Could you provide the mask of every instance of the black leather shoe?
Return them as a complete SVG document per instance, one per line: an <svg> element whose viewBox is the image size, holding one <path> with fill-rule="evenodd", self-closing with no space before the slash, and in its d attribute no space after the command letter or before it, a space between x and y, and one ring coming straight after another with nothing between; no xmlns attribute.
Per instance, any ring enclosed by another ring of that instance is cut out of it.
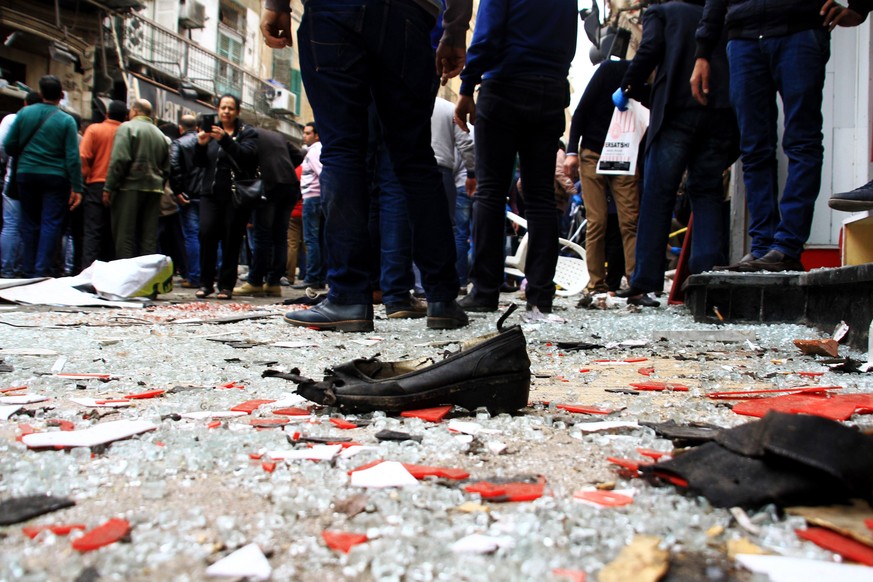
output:
<svg viewBox="0 0 873 582"><path fill-rule="evenodd" d="M454 329L466 326L469 322L467 315L455 300L443 302L429 302L427 306L427 327L430 329Z"/></svg>
<svg viewBox="0 0 873 582"><path fill-rule="evenodd" d="M325 289L325 284L322 282L313 282L303 281L303 282L289 286L293 289L304 290L310 288L317 290L321 290Z"/></svg>
<svg viewBox="0 0 873 582"><path fill-rule="evenodd" d="M328 298L320 303L308 309L295 310L285 314L284 319L288 323L299 326L316 328L322 330L329 330L353 332L369 332L374 330L372 304L339 305L332 303Z"/></svg>
<svg viewBox="0 0 873 582"><path fill-rule="evenodd" d="M473 312L495 312L498 308L498 302L496 298L492 301L486 301L477 297L475 291L459 299L457 303L464 311Z"/></svg>
<svg viewBox="0 0 873 582"><path fill-rule="evenodd" d="M834 193L831 197L828 202L829 207L840 211L855 212L873 209L873 181L872 181L852 191L843 193Z"/></svg>
<svg viewBox="0 0 873 582"><path fill-rule="evenodd" d="M660 302L654 299L647 294L643 293L643 294L627 298L627 303L630 305L634 305L644 307L660 307Z"/></svg>
<svg viewBox="0 0 873 582"><path fill-rule="evenodd" d="M755 271L781 272L796 271L805 272L805 268L799 259L790 257L779 251L775 250L770 250L764 256L749 263L749 267L754 267Z"/></svg>
<svg viewBox="0 0 873 582"><path fill-rule="evenodd" d="M713 271L722 271L745 272L752 272L750 269L750 264L757 260L751 253L748 253L737 262L733 264L724 266L717 266L713 267Z"/></svg>
<svg viewBox="0 0 873 582"><path fill-rule="evenodd" d="M405 302L385 304L386 313L387 317L393 319L400 318L409 319L426 317L428 310L428 305L423 300L409 296Z"/></svg>
<svg viewBox="0 0 873 582"><path fill-rule="evenodd" d="M635 297L640 295L644 295L646 292L641 289L631 286L626 289L617 291L615 295L616 297L628 299L628 298Z"/></svg>
<svg viewBox="0 0 873 582"><path fill-rule="evenodd" d="M530 383L530 363L522 330L516 326L505 330L488 339L477 338L479 342L435 363L431 358L393 362L382 362L377 359L357 359L326 370L326 377L320 382L271 370L264 372L264 376L284 377L298 383L297 393L312 401L354 412L413 410L441 405L457 405L471 411L484 406L493 414L515 411L527 406Z"/></svg>

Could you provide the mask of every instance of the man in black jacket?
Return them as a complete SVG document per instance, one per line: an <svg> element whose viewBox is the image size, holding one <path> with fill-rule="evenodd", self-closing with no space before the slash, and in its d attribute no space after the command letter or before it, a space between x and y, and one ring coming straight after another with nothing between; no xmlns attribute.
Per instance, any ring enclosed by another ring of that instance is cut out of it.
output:
<svg viewBox="0 0 873 582"><path fill-rule="evenodd" d="M742 271L804 271L800 256L810 233L815 202L820 190L823 159L822 100L826 64L830 56L829 33L836 25L850 26L860 23L869 8L869 2L850 0L847 9L830 0L823 5L821 0L707 0L697 34L697 59L691 80L694 97L705 104L709 90L709 59L723 32L727 32L732 101L739 127L752 251L728 269ZM777 93L781 96L784 119L782 147L789 160L787 180L779 198L776 153Z"/></svg>
<svg viewBox="0 0 873 582"><path fill-rule="evenodd" d="M636 267L630 280L631 288L617 295L627 297L629 303L645 306L657 306L657 301L648 297L647 292L660 290L663 286L665 265L664 249L667 245L676 194L686 167L688 171L686 194L690 199L694 220L691 243L690 270L694 273L710 270L720 258L722 246L722 205L724 198L723 173L737 158L738 132L729 97L729 82L724 42L717 45L711 54L713 66L707 105L702 105L693 98L688 81L694 66L695 31L703 11L703 0L670 1L648 8L643 19L643 36L640 46L621 83L622 92L615 95L618 106L626 96L650 101L651 117L646 139L646 168L640 214L644 218L640 221L636 242ZM649 100L646 79L657 69Z"/></svg>
<svg viewBox="0 0 873 582"><path fill-rule="evenodd" d="M185 241L186 262L188 267L188 277L181 285L186 288L200 288L200 260L199 227L200 195L204 169L194 165L193 160L197 138L197 121L193 115L185 115L180 118L179 128L181 136L172 143L170 150L170 162L171 166L170 185L179 205L180 213Z"/></svg>

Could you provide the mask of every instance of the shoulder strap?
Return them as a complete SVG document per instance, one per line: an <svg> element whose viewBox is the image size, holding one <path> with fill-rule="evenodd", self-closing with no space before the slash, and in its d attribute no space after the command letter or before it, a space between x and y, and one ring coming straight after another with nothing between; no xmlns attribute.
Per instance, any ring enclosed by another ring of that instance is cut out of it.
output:
<svg viewBox="0 0 873 582"><path fill-rule="evenodd" d="M19 158L24 151L31 141L39 131L46 121L57 113L58 113L59 109L55 109L47 115L42 118L40 122L24 142L22 146L19 151Z"/></svg>

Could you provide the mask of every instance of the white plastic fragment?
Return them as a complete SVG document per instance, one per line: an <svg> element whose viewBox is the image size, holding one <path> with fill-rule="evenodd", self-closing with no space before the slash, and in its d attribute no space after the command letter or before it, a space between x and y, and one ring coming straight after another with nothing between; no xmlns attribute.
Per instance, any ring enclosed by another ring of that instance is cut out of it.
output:
<svg viewBox="0 0 873 582"><path fill-rule="evenodd" d="M501 454L508 447L505 443L498 441L490 441L485 445L492 454L497 455Z"/></svg>
<svg viewBox="0 0 873 582"><path fill-rule="evenodd" d="M10 416L22 408L18 405L2 405L0 408L0 420L8 420Z"/></svg>
<svg viewBox="0 0 873 582"><path fill-rule="evenodd" d="M288 395L284 395L278 400L268 405L267 406L271 409L293 407L299 407L301 404L308 408L311 403L312 402L296 394L290 394Z"/></svg>
<svg viewBox="0 0 873 582"><path fill-rule="evenodd" d="M741 507L733 507L729 509L729 511L736 521L738 525L753 535L758 535L761 533L761 529L753 523L746 512Z"/></svg>
<svg viewBox="0 0 873 582"><path fill-rule="evenodd" d="M483 427L477 423L473 422L456 419L451 419L447 426L448 430L475 436L482 431Z"/></svg>
<svg viewBox="0 0 873 582"><path fill-rule="evenodd" d="M850 330L850 328L845 321L841 321L836 327L832 336L834 340L838 342L841 341Z"/></svg>
<svg viewBox="0 0 873 582"><path fill-rule="evenodd" d="M31 348L0 348L0 354L5 355L35 356L53 356L58 355L58 352L49 349Z"/></svg>
<svg viewBox="0 0 873 582"><path fill-rule="evenodd" d="M62 372L67 362L67 356L59 356L50 370L51 373L56 374Z"/></svg>
<svg viewBox="0 0 873 582"><path fill-rule="evenodd" d="M830 562L818 560L771 555L740 554L736 556L737 562L753 572L768 575L771 582L820 582L824 580L830 580L844 582L869 582L873 577L873 570L869 567L859 565Z"/></svg>
<svg viewBox="0 0 873 582"><path fill-rule="evenodd" d="M149 421L137 420L118 420L100 424L81 430L34 433L22 436L22 443L31 448L53 447L57 446L66 447L90 447L123 439L156 429L156 425Z"/></svg>
<svg viewBox="0 0 873 582"><path fill-rule="evenodd" d="M42 402L50 399L48 396L41 395L33 393L27 393L11 396L6 396L0 397L0 404L15 405L21 405Z"/></svg>
<svg viewBox="0 0 873 582"><path fill-rule="evenodd" d="M602 421L598 422L577 423L573 426L583 432L596 432L610 430L618 428L635 428L639 427L639 424L635 422L617 421Z"/></svg>
<svg viewBox="0 0 873 582"><path fill-rule="evenodd" d="M418 486L418 482L401 463L392 461L386 461L372 467L358 471L354 471L351 475L351 480L350 484L357 487L378 488Z"/></svg>
<svg viewBox="0 0 873 582"><path fill-rule="evenodd" d="M310 448L295 449L284 451L268 451L266 455L275 460L330 460L337 456L342 449L342 445L316 445Z"/></svg>
<svg viewBox="0 0 873 582"><path fill-rule="evenodd" d="M260 581L269 579L272 572L271 565L256 543L245 546L213 564L207 568L206 573L210 577L243 578Z"/></svg>
<svg viewBox="0 0 873 582"><path fill-rule="evenodd" d="M120 399L99 399L83 397L77 398L70 398L70 401L85 407L108 408L113 408L128 407L133 405L132 401Z"/></svg>
<svg viewBox="0 0 873 582"><path fill-rule="evenodd" d="M450 547L454 553L479 554L487 554L492 553L503 547L510 548L514 546L514 540L508 536L489 536L481 534L471 534L453 543Z"/></svg>
<svg viewBox="0 0 873 582"><path fill-rule="evenodd" d="M354 456L366 450L377 450L377 448L373 447L358 445L354 445L344 448L339 456L342 458L349 458Z"/></svg>

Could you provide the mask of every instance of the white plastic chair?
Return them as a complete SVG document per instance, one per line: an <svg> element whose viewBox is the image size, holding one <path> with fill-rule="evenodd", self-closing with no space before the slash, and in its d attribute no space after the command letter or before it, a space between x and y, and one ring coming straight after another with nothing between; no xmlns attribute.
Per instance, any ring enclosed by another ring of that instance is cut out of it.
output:
<svg viewBox="0 0 873 582"><path fill-rule="evenodd" d="M572 296L583 292L589 280L588 270L585 261L585 250L580 245L559 237L559 243L563 254L558 257L554 281L559 288L555 293L560 296ZM525 277L524 270L526 266L528 242L528 234L526 231L519 243L516 253L506 257L504 272L514 276ZM507 212L507 218L521 228L527 230L527 220L511 212ZM577 256L569 256L570 253Z"/></svg>

